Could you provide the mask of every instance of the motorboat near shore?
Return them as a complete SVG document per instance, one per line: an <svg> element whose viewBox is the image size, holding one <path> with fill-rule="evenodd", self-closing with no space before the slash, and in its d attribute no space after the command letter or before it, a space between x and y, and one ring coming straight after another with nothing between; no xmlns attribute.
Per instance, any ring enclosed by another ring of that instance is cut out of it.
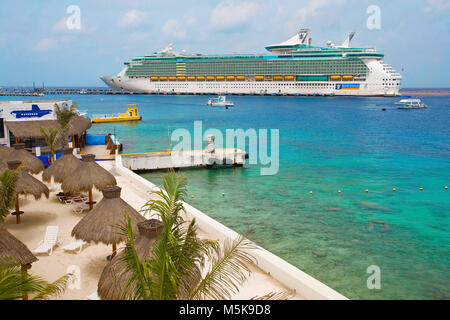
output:
<svg viewBox="0 0 450 320"><path fill-rule="evenodd" d="M127 109L126 113L120 113L117 115L105 115L97 117L94 117L91 119L92 123L98 123L115 122L136 121L138 121L142 119L138 112L138 109L135 104L129 104Z"/></svg>
<svg viewBox="0 0 450 320"><path fill-rule="evenodd" d="M402 99L398 102L394 103L396 104L398 109L422 109L427 108L427 105L423 103L420 99L405 98L403 99Z"/></svg>
<svg viewBox="0 0 450 320"><path fill-rule="evenodd" d="M225 96L219 96L216 98L213 97L208 99L207 105L213 107L224 107L227 109L230 107L234 107L234 103L231 101L227 101Z"/></svg>

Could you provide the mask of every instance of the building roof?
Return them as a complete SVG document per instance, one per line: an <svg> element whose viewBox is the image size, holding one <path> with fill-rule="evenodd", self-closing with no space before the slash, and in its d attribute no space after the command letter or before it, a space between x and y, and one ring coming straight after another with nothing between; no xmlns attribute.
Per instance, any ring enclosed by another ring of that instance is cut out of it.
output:
<svg viewBox="0 0 450 320"><path fill-rule="evenodd" d="M31 138L44 138L40 130L40 127L43 127L47 132L49 128L57 128L58 124L56 120L38 120L34 121L6 121L5 123L8 129L12 132L14 136L20 139ZM68 136L79 135L89 129L92 125L90 118L78 116L75 116L71 121L69 125Z"/></svg>

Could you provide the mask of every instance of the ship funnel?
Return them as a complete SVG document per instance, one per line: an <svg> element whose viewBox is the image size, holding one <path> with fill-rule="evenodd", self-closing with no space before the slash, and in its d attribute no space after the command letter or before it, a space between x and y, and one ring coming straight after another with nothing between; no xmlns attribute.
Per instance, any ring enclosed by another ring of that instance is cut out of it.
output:
<svg viewBox="0 0 450 320"><path fill-rule="evenodd" d="M300 44L305 44L306 40L307 42L307 37L310 30L308 29L300 29L298 33L299 41L300 39Z"/></svg>
<svg viewBox="0 0 450 320"><path fill-rule="evenodd" d="M355 34L355 32L350 32L348 36L344 41L341 46L341 47L345 48L349 48L350 47L350 43Z"/></svg>

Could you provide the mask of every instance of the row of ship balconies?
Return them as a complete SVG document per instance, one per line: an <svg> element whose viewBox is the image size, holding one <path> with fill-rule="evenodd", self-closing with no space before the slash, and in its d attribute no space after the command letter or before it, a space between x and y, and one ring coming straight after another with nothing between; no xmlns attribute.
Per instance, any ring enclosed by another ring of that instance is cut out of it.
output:
<svg viewBox="0 0 450 320"><path fill-rule="evenodd" d="M207 81L350 81L359 80L361 76L347 75L272 75L256 75L248 76L238 75L216 76L192 76L179 75L175 76L149 76L150 81L154 82L163 81ZM142 78L137 76L130 76L130 78Z"/></svg>

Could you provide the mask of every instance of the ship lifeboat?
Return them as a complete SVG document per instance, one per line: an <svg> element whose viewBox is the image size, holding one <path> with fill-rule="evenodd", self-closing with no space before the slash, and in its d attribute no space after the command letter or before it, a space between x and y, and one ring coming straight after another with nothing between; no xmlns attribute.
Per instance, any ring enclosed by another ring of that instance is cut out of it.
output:
<svg viewBox="0 0 450 320"><path fill-rule="evenodd" d="M292 75L286 75L285 77L284 75L284 80L289 81L293 81L294 80L294 76Z"/></svg>
<svg viewBox="0 0 450 320"><path fill-rule="evenodd" d="M176 81L177 79L178 78L174 76L170 76L169 79L171 81Z"/></svg>
<svg viewBox="0 0 450 320"><path fill-rule="evenodd" d="M162 76L158 79L160 79L160 81L167 81L168 79L168 77L166 76Z"/></svg>
<svg viewBox="0 0 450 320"><path fill-rule="evenodd" d="M197 76L197 80L200 81L204 81L205 79L205 77L203 76Z"/></svg>
<svg viewBox="0 0 450 320"><path fill-rule="evenodd" d="M344 80L353 80L353 76L351 75L345 75L341 78Z"/></svg>
<svg viewBox="0 0 450 320"><path fill-rule="evenodd" d="M221 81L222 81L226 78L223 76L216 76L216 80Z"/></svg>
<svg viewBox="0 0 450 320"><path fill-rule="evenodd" d="M208 76L206 77L207 81L214 81L215 77L213 76Z"/></svg>
<svg viewBox="0 0 450 320"><path fill-rule="evenodd" d="M341 76L339 75L331 75L330 78L330 80L337 81L341 80Z"/></svg>
<svg viewBox="0 0 450 320"><path fill-rule="evenodd" d="M245 81L245 76L238 76L236 77L237 81Z"/></svg>
<svg viewBox="0 0 450 320"><path fill-rule="evenodd" d="M158 81L159 77L155 76L151 76L153 77L150 77L151 81Z"/></svg>
<svg viewBox="0 0 450 320"><path fill-rule="evenodd" d="M255 80L258 81L263 81L264 80L264 76L255 76Z"/></svg>
<svg viewBox="0 0 450 320"><path fill-rule="evenodd" d="M185 81L186 79L186 77L184 76L179 76L176 78L180 81Z"/></svg>
<svg viewBox="0 0 450 320"><path fill-rule="evenodd" d="M189 81L195 81L196 79L196 77L194 76L188 76L187 79Z"/></svg>
<svg viewBox="0 0 450 320"><path fill-rule="evenodd" d="M235 76L228 76L227 75L226 80L231 81L235 80Z"/></svg>
<svg viewBox="0 0 450 320"><path fill-rule="evenodd" d="M273 75L273 80L281 80L284 78L280 75L275 75L274 77Z"/></svg>

